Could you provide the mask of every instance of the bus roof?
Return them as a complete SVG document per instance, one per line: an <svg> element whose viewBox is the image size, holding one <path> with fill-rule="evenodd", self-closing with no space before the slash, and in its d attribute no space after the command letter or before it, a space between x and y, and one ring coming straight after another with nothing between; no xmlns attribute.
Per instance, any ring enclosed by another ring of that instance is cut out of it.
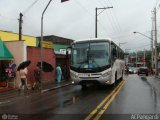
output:
<svg viewBox="0 0 160 120"><path fill-rule="evenodd" d="M120 47L113 42L111 38L89 38L85 39L75 40L72 44L72 45L76 43L82 43L90 41L90 42L93 41L106 41L111 42L111 43L116 45L117 47L123 51Z"/></svg>
<svg viewBox="0 0 160 120"><path fill-rule="evenodd" d="M90 41L101 41L99 40L107 41L111 41L111 38L89 38L87 39L82 39L74 41L73 43L85 42Z"/></svg>

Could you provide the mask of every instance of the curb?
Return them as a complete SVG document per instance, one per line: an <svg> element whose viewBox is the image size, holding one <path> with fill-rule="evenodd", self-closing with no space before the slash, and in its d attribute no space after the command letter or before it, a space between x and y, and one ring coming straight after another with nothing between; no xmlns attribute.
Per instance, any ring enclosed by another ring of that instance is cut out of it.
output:
<svg viewBox="0 0 160 120"><path fill-rule="evenodd" d="M69 84L59 85L52 88L42 90L41 93L43 93L54 90L60 88L68 86L72 84L73 83L67 83Z"/></svg>
<svg viewBox="0 0 160 120"><path fill-rule="evenodd" d="M46 92L54 90L60 88L68 86L72 84L73 83L67 83L63 85L59 85L51 88L45 89L39 92L42 93L46 93ZM0 101L0 105L6 103L12 102L13 101L18 99L16 98L13 98L9 100ZM29 97L34 93L31 93L31 94L27 96L21 95L17 98L19 99L20 99L24 97Z"/></svg>

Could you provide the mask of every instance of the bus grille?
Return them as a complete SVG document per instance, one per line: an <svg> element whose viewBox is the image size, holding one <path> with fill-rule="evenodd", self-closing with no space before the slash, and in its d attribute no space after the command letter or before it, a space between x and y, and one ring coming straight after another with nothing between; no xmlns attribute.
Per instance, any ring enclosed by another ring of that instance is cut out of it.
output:
<svg viewBox="0 0 160 120"><path fill-rule="evenodd" d="M83 80L78 84L100 84L100 82L96 80Z"/></svg>

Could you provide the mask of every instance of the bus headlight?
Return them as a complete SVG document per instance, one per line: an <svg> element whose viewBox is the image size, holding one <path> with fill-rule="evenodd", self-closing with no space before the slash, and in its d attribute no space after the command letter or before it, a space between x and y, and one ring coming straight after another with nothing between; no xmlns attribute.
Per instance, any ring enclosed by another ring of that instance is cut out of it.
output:
<svg viewBox="0 0 160 120"><path fill-rule="evenodd" d="M103 75L102 73L102 77L106 77L111 75L111 71L107 71L109 72L105 72Z"/></svg>

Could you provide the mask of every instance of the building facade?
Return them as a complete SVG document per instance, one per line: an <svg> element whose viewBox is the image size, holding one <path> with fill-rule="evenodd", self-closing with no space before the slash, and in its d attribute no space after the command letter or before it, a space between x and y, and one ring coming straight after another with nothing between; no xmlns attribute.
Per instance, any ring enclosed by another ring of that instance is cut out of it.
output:
<svg viewBox="0 0 160 120"><path fill-rule="evenodd" d="M33 71L37 63L37 62L41 61L41 56L40 58L41 53L40 44L40 37L36 37L32 36L22 35L22 40L19 40L19 34L6 31L1 31L0 29L0 37L7 47L13 56L13 59L12 59L17 66L17 68L19 64L24 61L29 60L31 61L31 65L28 67L29 71L27 76L28 82L28 84L32 85L34 81L34 78ZM52 72L46 73L44 71L43 76L44 83L45 82L55 82L56 73L55 69L57 64L61 64L63 68L63 66L67 66L67 76L69 76L69 59L66 55L66 50L70 45L73 41L73 40L56 36L50 35L52 36L44 36L43 49L43 54L48 55L47 57L43 57L43 61L45 61L49 63L53 66L54 70ZM10 86L14 87L19 88L20 80L18 72L16 73L16 78L12 81L15 84Z"/></svg>
<svg viewBox="0 0 160 120"><path fill-rule="evenodd" d="M11 32L5 31L0 30L0 36L3 41L19 41L19 34ZM22 40L26 41L26 45L29 46L35 46L36 48L37 44L37 38L33 36L23 35L22 36Z"/></svg>

